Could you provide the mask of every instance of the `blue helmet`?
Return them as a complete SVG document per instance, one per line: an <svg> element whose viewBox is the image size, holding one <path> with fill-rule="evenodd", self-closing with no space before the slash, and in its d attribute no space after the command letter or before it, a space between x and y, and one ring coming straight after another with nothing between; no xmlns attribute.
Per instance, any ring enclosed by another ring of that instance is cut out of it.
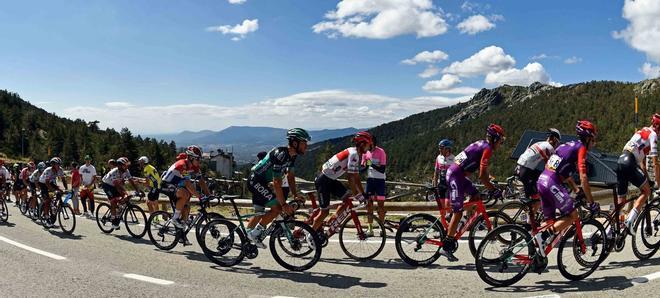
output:
<svg viewBox="0 0 660 298"><path fill-rule="evenodd" d="M453 146L453 142L451 140L447 139L442 139L438 144L439 147L452 148Z"/></svg>

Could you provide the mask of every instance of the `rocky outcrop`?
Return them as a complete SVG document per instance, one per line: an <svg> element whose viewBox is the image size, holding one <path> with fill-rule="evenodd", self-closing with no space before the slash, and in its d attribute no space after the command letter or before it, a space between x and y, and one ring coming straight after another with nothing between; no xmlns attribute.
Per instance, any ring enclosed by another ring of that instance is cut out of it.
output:
<svg viewBox="0 0 660 298"><path fill-rule="evenodd" d="M634 88L635 94L638 94L643 96L645 95L649 95L656 91L656 90L660 89L660 78L655 78L657 79L650 79L642 81L636 84Z"/></svg>

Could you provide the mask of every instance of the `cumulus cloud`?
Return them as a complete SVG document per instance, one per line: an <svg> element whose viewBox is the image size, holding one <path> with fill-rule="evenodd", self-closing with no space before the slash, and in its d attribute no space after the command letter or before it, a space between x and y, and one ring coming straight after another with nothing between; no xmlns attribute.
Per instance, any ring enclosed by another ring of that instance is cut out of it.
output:
<svg viewBox="0 0 660 298"><path fill-rule="evenodd" d="M464 20L457 25L457 29L464 34L474 35L478 33L490 30L496 27L496 25L483 15L473 15Z"/></svg>
<svg viewBox="0 0 660 298"><path fill-rule="evenodd" d="M233 26L227 25L207 27L206 30L210 32L219 32L224 35L228 35L233 36L231 40L236 41L243 39L250 33L257 31L259 27L258 19L250 20L246 19L241 23Z"/></svg>
<svg viewBox="0 0 660 298"><path fill-rule="evenodd" d="M622 39L626 42L633 48L646 54L649 59L654 61L660 64L660 46L658 46L660 38L660 1L654 0L626 0L623 9L623 18L629 21L629 25L624 29L620 31L613 32L613 38Z"/></svg>
<svg viewBox="0 0 660 298"><path fill-rule="evenodd" d="M455 74L462 77L472 77L480 75L484 75L492 72L496 72L512 68L516 62L513 57L505 53L502 48L495 46L488 46L465 60L454 62L447 67L443 69L443 73Z"/></svg>
<svg viewBox="0 0 660 298"><path fill-rule="evenodd" d="M458 76L450 74L444 74L440 80L435 80L429 81L421 88L425 91L430 92L440 92L448 90L453 87L462 82Z"/></svg>
<svg viewBox="0 0 660 298"><path fill-rule="evenodd" d="M423 51L417 54L412 58L401 61L401 63L409 65L414 65L420 63L436 63L448 59L449 56L444 52L440 50L436 50L432 51Z"/></svg>
<svg viewBox="0 0 660 298"><path fill-rule="evenodd" d="M642 67L640 68L640 72L644 74L646 78L656 78L660 77L660 66L658 65L651 65L653 64L646 62L648 63L644 63Z"/></svg>
<svg viewBox="0 0 660 298"><path fill-rule="evenodd" d="M505 84L512 85L527 86L535 82L540 82L546 84L550 82L550 77L541 64L537 62L527 64L523 69L512 68L487 74L485 80L485 84L496 85L501 85Z"/></svg>
<svg viewBox="0 0 660 298"><path fill-rule="evenodd" d="M132 107L133 105L127 102L106 102L104 105L109 108L123 108Z"/></svg>
<svg viewBox="0 0 660 298"><path fill-rule="evenodd" d="M488 4L482 4L474 2L466 1L461 5L461 9L466 12L482 12L490 9L490 5Z"/></svg>
<svg viewBox="0 0 660 298"><path fill-rule="evenodd" d="M448 26L442 15L442 11L434 6L431 0L382 0L376 1L354 0L342 0L337 4L336 9L326 13L325 21L315 24L312 28L315 33L324 33L330 38L343 37L378 39L386 39L402 35L414 34L419 38L437 36L447 32Z"/></svg>
<svg viewBox="0 0 660 298"><path fill-rule="evenodd" d="M342 90L324 90L299 93L284 97L264 100L239 106L227 106L211 104L192 104L153 106L116 105L109 114L107 105L99 106L83 106L67 108L63 111L63 115L70 118L81 118L89 121L96 120L101 121L100 126L118 129L126 127L141 133L177 132L184 130L220 129L233 125L270 126L285 127L310 127L317 128L325 126L332 128L344 127L348 125L358 127L371 127L387 122L403 118L409 115L454 104L468 99L463 92L457 97L432 96L409 98L399 98L380 95ZM191 116L195 114L195 121L183 121Z"/></svg>
<svg viewBox="0 0 660 298"><path fill-rule="evenodd" d="M248 0L229 0L227 1L231 4L234 4L239 5L244 3Z"/></svg>
<svg viewBox="0 0 660 298"><path fill-rule="evenodd" d="M429 65L424 71L418 74L419 77L422 78L429 78L434 76L440 73L440 69L436 67L433 65Z"/></svg>
<svg viewBox="0 0 660 298"><path fill-rule="evenodd" d="M582 58L576 56L572 56L564 60L564 63L567 64L576 64L582 62Z"/></svg>

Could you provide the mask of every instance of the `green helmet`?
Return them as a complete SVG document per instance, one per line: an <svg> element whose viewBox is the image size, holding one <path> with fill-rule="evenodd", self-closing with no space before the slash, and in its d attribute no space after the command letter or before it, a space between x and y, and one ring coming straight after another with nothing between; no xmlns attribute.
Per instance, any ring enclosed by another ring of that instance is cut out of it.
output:
<svg viewBox="0 0 660 298"><path fill-rule="evenodd" d="M311 137L307 131L301 128L294 128L287 131L287 139L290 140L306 141L307 142L311 141Z"/></svg>

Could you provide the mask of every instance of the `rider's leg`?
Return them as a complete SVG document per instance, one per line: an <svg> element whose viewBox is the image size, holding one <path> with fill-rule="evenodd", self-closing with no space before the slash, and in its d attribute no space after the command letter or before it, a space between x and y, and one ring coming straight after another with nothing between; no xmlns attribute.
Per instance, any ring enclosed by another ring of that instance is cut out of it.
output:
<svg viewBox="0 0 660 298"><path fill-rule="evenodd" d="M265 227L269 224L281 213L282 209L282 208L280 204L274 204L268 212L262 216L259 222L261 226Z"/></svg>
<svg viewBox="0 0 660 298"><path fill-rule="evenodd" d="M646 182L640 187L641 194L635 202L633 207L629 213L625 223L630 227L634 224L638 216L641 211L642 207L650 196L651 192L648 182Z"/></svg>
<svg viewBox="0 0 660 298"><path fill-rule="evenodd" d="M173 215L173 219L180 219L183 211L189 199L189 195L188 191L182 188L178 188L176 192L177 199L175 207L177 207L176 208Z"/></svg>

